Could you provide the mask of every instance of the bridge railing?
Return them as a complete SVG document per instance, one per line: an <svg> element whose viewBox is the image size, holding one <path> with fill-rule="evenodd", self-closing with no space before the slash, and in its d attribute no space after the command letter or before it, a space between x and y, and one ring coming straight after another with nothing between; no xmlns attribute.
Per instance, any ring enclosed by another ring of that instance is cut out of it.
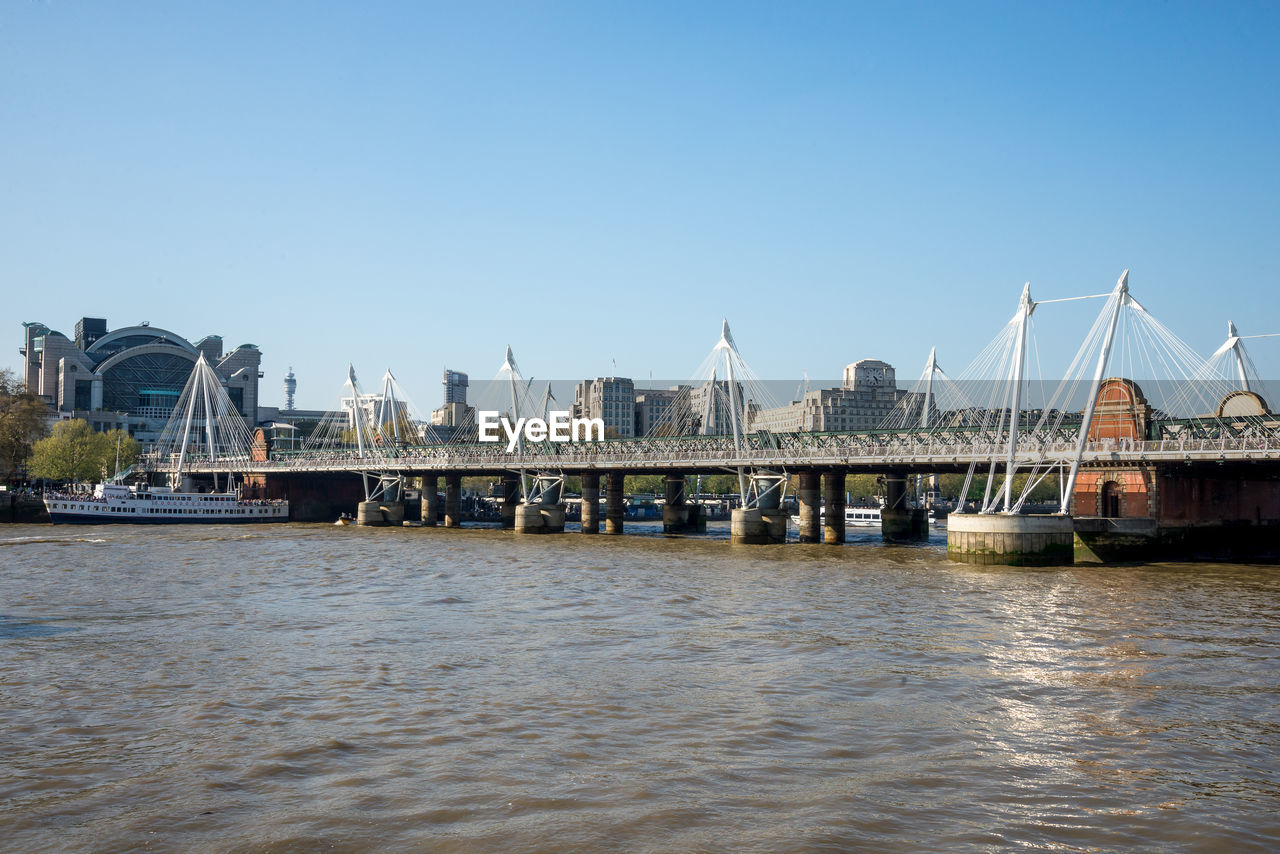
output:
<svg viewBox="0 0 1280 854"><path fill-rule="evenodd" d="M984 464L994 459L1002 462L1008 447L1000 436L942 432L891 434L756 434L738 450L729 436L528 445L523 454L509 454L498 444L411 446L362 454L354 450L276 453L269 460L187 458L188 468L194 472L377 471L481 470L607 468L659 469L673 465L680 467L731 467L743 465L783 468L818 466L871 466L877 464ZM1112 460L1133 462L1224 457L1267 458L1280 453L1280 439L1268 430L1255 433L1225 431L1220 435L1185 435L1154 440L1105 439L1085 444L1085 462ZM1019 442L1015 457L1019 466L1069 459L1074 450L1074 437L1052 434L1032 435ZM162 458L142 458L137 467L154 472L173 471L177 463L176 454Z"/></svg>

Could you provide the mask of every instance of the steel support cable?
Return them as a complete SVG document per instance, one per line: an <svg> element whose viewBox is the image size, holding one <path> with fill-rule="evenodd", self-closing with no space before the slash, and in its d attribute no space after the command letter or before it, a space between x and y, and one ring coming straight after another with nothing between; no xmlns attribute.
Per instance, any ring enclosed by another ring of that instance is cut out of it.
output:
<svg viewBox="0 0 1280 854"><path fill-rule="evenodd" d="M1018 512L1034 489L1060 460L1049 456L1054 447L1048 439L1060 429L1066 413L1079 392L1079 387L1087 378L1087 366L1102 346L1114 306L1114 300L1121 297L1113 295L1098 314L1067 369L1048 400L1043 403L1040 417L1028 438L1039 443L1039 455L1030 463L1026 479L1018 497L1006 511L1012 513ZM1040 368L1037 342L1035 349L1037 356L1037 367ZM1012 477L1015 472L1007 472L1005 477ZM1071 301L1067 299L1046 302Z"/></svg>

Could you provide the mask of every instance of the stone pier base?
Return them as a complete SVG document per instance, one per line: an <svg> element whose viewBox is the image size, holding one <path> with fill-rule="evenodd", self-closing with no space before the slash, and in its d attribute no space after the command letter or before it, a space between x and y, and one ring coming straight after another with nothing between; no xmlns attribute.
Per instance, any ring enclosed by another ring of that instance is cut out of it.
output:
<svg viewBox="0 0 1280 854"><path fill-rule="evenodd" d="M437 476L424 476L422 480L421 503L421 520L424 526L437 526L440 507Z"/></svg>
<svg viewBox="0 0 1280 854"><path fill-rule="evenodd" d="M823 541L828 544L841 544L845 542L846 535L845 518L845 472L841 471L827 472L823 479L823 491L824 507L822 520L823 534Z"/></svg>
<svg viewBox="0 0 1280 854"><path fill-rule="evenodd" d="M563 533L565 529L566 509L566 503L542 505L540 509L543 521L543 533Z"/></svg>
<svg viewBox="0 0 1280 854"><path fill-rule="evenodd" d="M619 535L623 533L625 512L624 493L624 476L622 472L609 472L606 477L606 496L605 533L611 535Z"/></svg>
<svg viewBox="0 0 1280 854"><path fill-rule="evenodd" d="M909 542L926 540L928 536L928 520L926 510L911 508L907 499L907 477L901 473L891 472L884 477L885 501L882 510L882 539L887 542Z"/></svg>
<svg viewBox="0 0 1280 854"><path fill-rule="evenodd" d="M673 534L706 532L706 519L705 508L697 504L678 504L676 505L663 505L663 527L664 533Z"/></svg>
<svg viewBox="0 0 1280 854"><path fill-rule="evenodd" d="M514 530L518 534L539 534L544 532L544 521L542 513L542 504L519 504L514 506L513 521Z"/></svg>
<svg viewBox="0 0 1280 854"><path fill-rule="evenodd" d="M915 542L927 540L929 533L927 510L915 508L891 509L885 506L882 510L882 537L887 542Z"/></svg>
<svg viewBox="0 0 1280 854"><path fill-rule="evenodd" d="M1280 562L1280 522L1266 521L1259 523L1224 521L1217 524L1162 524L1152 517L1127 517L1113 518L1076 516L1074 520L1075 538L1075 563L1080 564L1137 561L1145 562L1161 560L1232 562Z"/></svg>
<svg viewBox="0 0 1280 854"><path fill-rule="evenodd" d="M948 558L958 562L989 565L1033 566L1071 565L1074 560L1074 534L1072 517L1063 515L949 514L948 519Z"/></svg>
<svg viewBox="0 0 1280 854"><path fill-rule="evenodd" d="M755 545L781 543L785 541L788 516L780 511L763 511L754 509L736 509L731 512L731 543L736 544L744 544Z"/></svg>
<svg viewBox="0 0 1280 854"><path fill-rule="evenodd" d="M770 543L785 543L790 514L779 508L761 510L761 516L766 528Z"/></svg>
<svg viewBox="0 0 1280 854"><path fill-rule="evenodd" d="M513 527L516 534L563 533L565 528L566 505L562 503L556 504L547 504L536 503L514 505Z"/></svg>
<svg viewBox="0 0 1280 854"><path fill-rule="evenodd" d="M461 511L461 474L446 474L445 479L445 499L444 518L445 528L461 527L462 522Z"/></svg>
<svg viewBox="0 0 1280 854"><path fill-rule="evenodd" d="M598 534L600 527L599 486L599 473L589 472L581 475L581 531L585 534Z"/></svg>
<svg viewBox="0 0 1280 854"><path fill-rule="evenodd" d="M404 503L400 502L363 501L358 504L356 520L358 526L401 526L404 521Z"/></svg>
<svg viewBox="0 0 1280 854"><path fill-rule="evenodd" d="M501 527L505 529L513 528L515 524L516 508L520 501L520 481L518 477L510 474L503 474L501 484L503 499L501 507Z"/></svg>
<svg viewBox="0 0 1280 854"><path fill-rule="evenodd" d="M820 474L816 472L802 472L799 476L799 488L798 492L799 512L798 534L800 543L819 543L823 541L823 534L821 520L821 497Z"/></svg>
<svg viewBox="0 0 1280 854"><path fill-rule="evenodd" d="M1105 563L1129 560L1149 560L1159 558L1159 547L1158 527L1155 518L1145 517L1115 518L1094 517L1074 517L1074 555L1076 563Z"/></svg>

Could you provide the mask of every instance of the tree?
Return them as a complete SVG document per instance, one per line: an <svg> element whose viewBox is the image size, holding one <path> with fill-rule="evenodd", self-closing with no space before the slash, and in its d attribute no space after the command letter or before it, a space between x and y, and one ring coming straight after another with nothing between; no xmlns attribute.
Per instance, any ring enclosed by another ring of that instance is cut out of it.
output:
<svg viewBox="0 0 1280 854"><path fill-rule="evenodd" d="M46 433L46 422L47 408L35 395L28 393L10 369L0 369L0 476L9 477L23 465L31 455L33 443Z"/></svg>
<svg viewBox="0 0 1280 854"><path fill-rule="evenodd" d="M112 476L118 471L124 471L134 464L139 454L139 443L125 431L114 429L102 434L103 438L102 442L105 451L101 477L105 479Z"/></svg>
<svg viewBox="0 0 1280 854"><path fill-rule="evenodd" d="M628 494L646 494L663 495L665 488L665 481L662 475L629 475L624 478L624 492Z"/></svg>
<svg viewBox="0 0 1280 854"><path fill-rule="evenodd" d="M702 492L711 494L722 495L737 494L740 488L737 474L719 474L704 477L702 481Z"/></svg>
<svg viewBox="0 0 1280 854"><path fill-rule="evenodd" d="M1027 499L1033 502L1050 502L1059 500L1060 491L1059 474L1051 473L1037 484L1032 490ZM954 473L939 475L939 490L943 496L954 499L958 497L965 478L964 474ZM967 494L962 500L978 501L983 498L987 486L986 470L976 471ZM1028 478L1027 474L1015 474L1013 481L1013 491L1015 495L1020 494ZM999 473L993 491L1002 481Z"/></svg>
<svg viewBox="0 0 1280 854"><path fill-rule="evenodd" d="M872 474L851 474L846 478L845 491L854 501L869 502L877 496L884 496L885 488L878 475Z"/></svg>
<svg viewBox="0 0 1280 854"><path fill-rule="evenodd" d="M56 423L50 436L35 443L29 466L29 474L33 477L56 481L92 481L106 479L115 469L118 450L121 470L132 464L138 453L137 442L122 431L116 430L97 434L82 418Z"/></svg>

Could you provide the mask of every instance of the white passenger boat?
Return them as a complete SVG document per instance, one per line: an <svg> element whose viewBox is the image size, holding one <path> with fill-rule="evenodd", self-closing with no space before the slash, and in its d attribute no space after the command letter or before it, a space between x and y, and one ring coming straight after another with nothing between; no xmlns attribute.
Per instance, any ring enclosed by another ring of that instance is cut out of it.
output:
<svg viewBox="0 0 1280 854"><path fill-rule="evenodd" d="M845 507L845 528L880 528L882 523L882 507ZM935 511L931 510L927 513L930 526L945 526L946 519L945 515L940 518L936 516ZM800 522L800 517L792 514L791 519L792 524L798 527Z"/></svg>
<svg viewBox="0 0 1280 854"><path fill-rule="evenodd" d="M880 528L882 523L881 507L845 507L845 528L870 527Z"/></svg>
<svg viewBox="0 0 1280 854"><path fill-rule="evenodd" d="M880 528L882 520L880 507L845 507L845 529L853 527L871 527ZM797 515L792 515L791 520L794 525L798 526L801 518ZM825 519L825 507L822 515Z"/></svg>
<svg viewBox="0 0 1280 854"><path fill-rule="evenodd" d="M117 523L142 524L221 524L287 522L289 510L288 502L283 500L245 500L232 493L198 493L176 492L167 487L135 487L113 484L98 484L92 494L60 493L45 493L44 501L53 524L94 524Z"/></svg>

